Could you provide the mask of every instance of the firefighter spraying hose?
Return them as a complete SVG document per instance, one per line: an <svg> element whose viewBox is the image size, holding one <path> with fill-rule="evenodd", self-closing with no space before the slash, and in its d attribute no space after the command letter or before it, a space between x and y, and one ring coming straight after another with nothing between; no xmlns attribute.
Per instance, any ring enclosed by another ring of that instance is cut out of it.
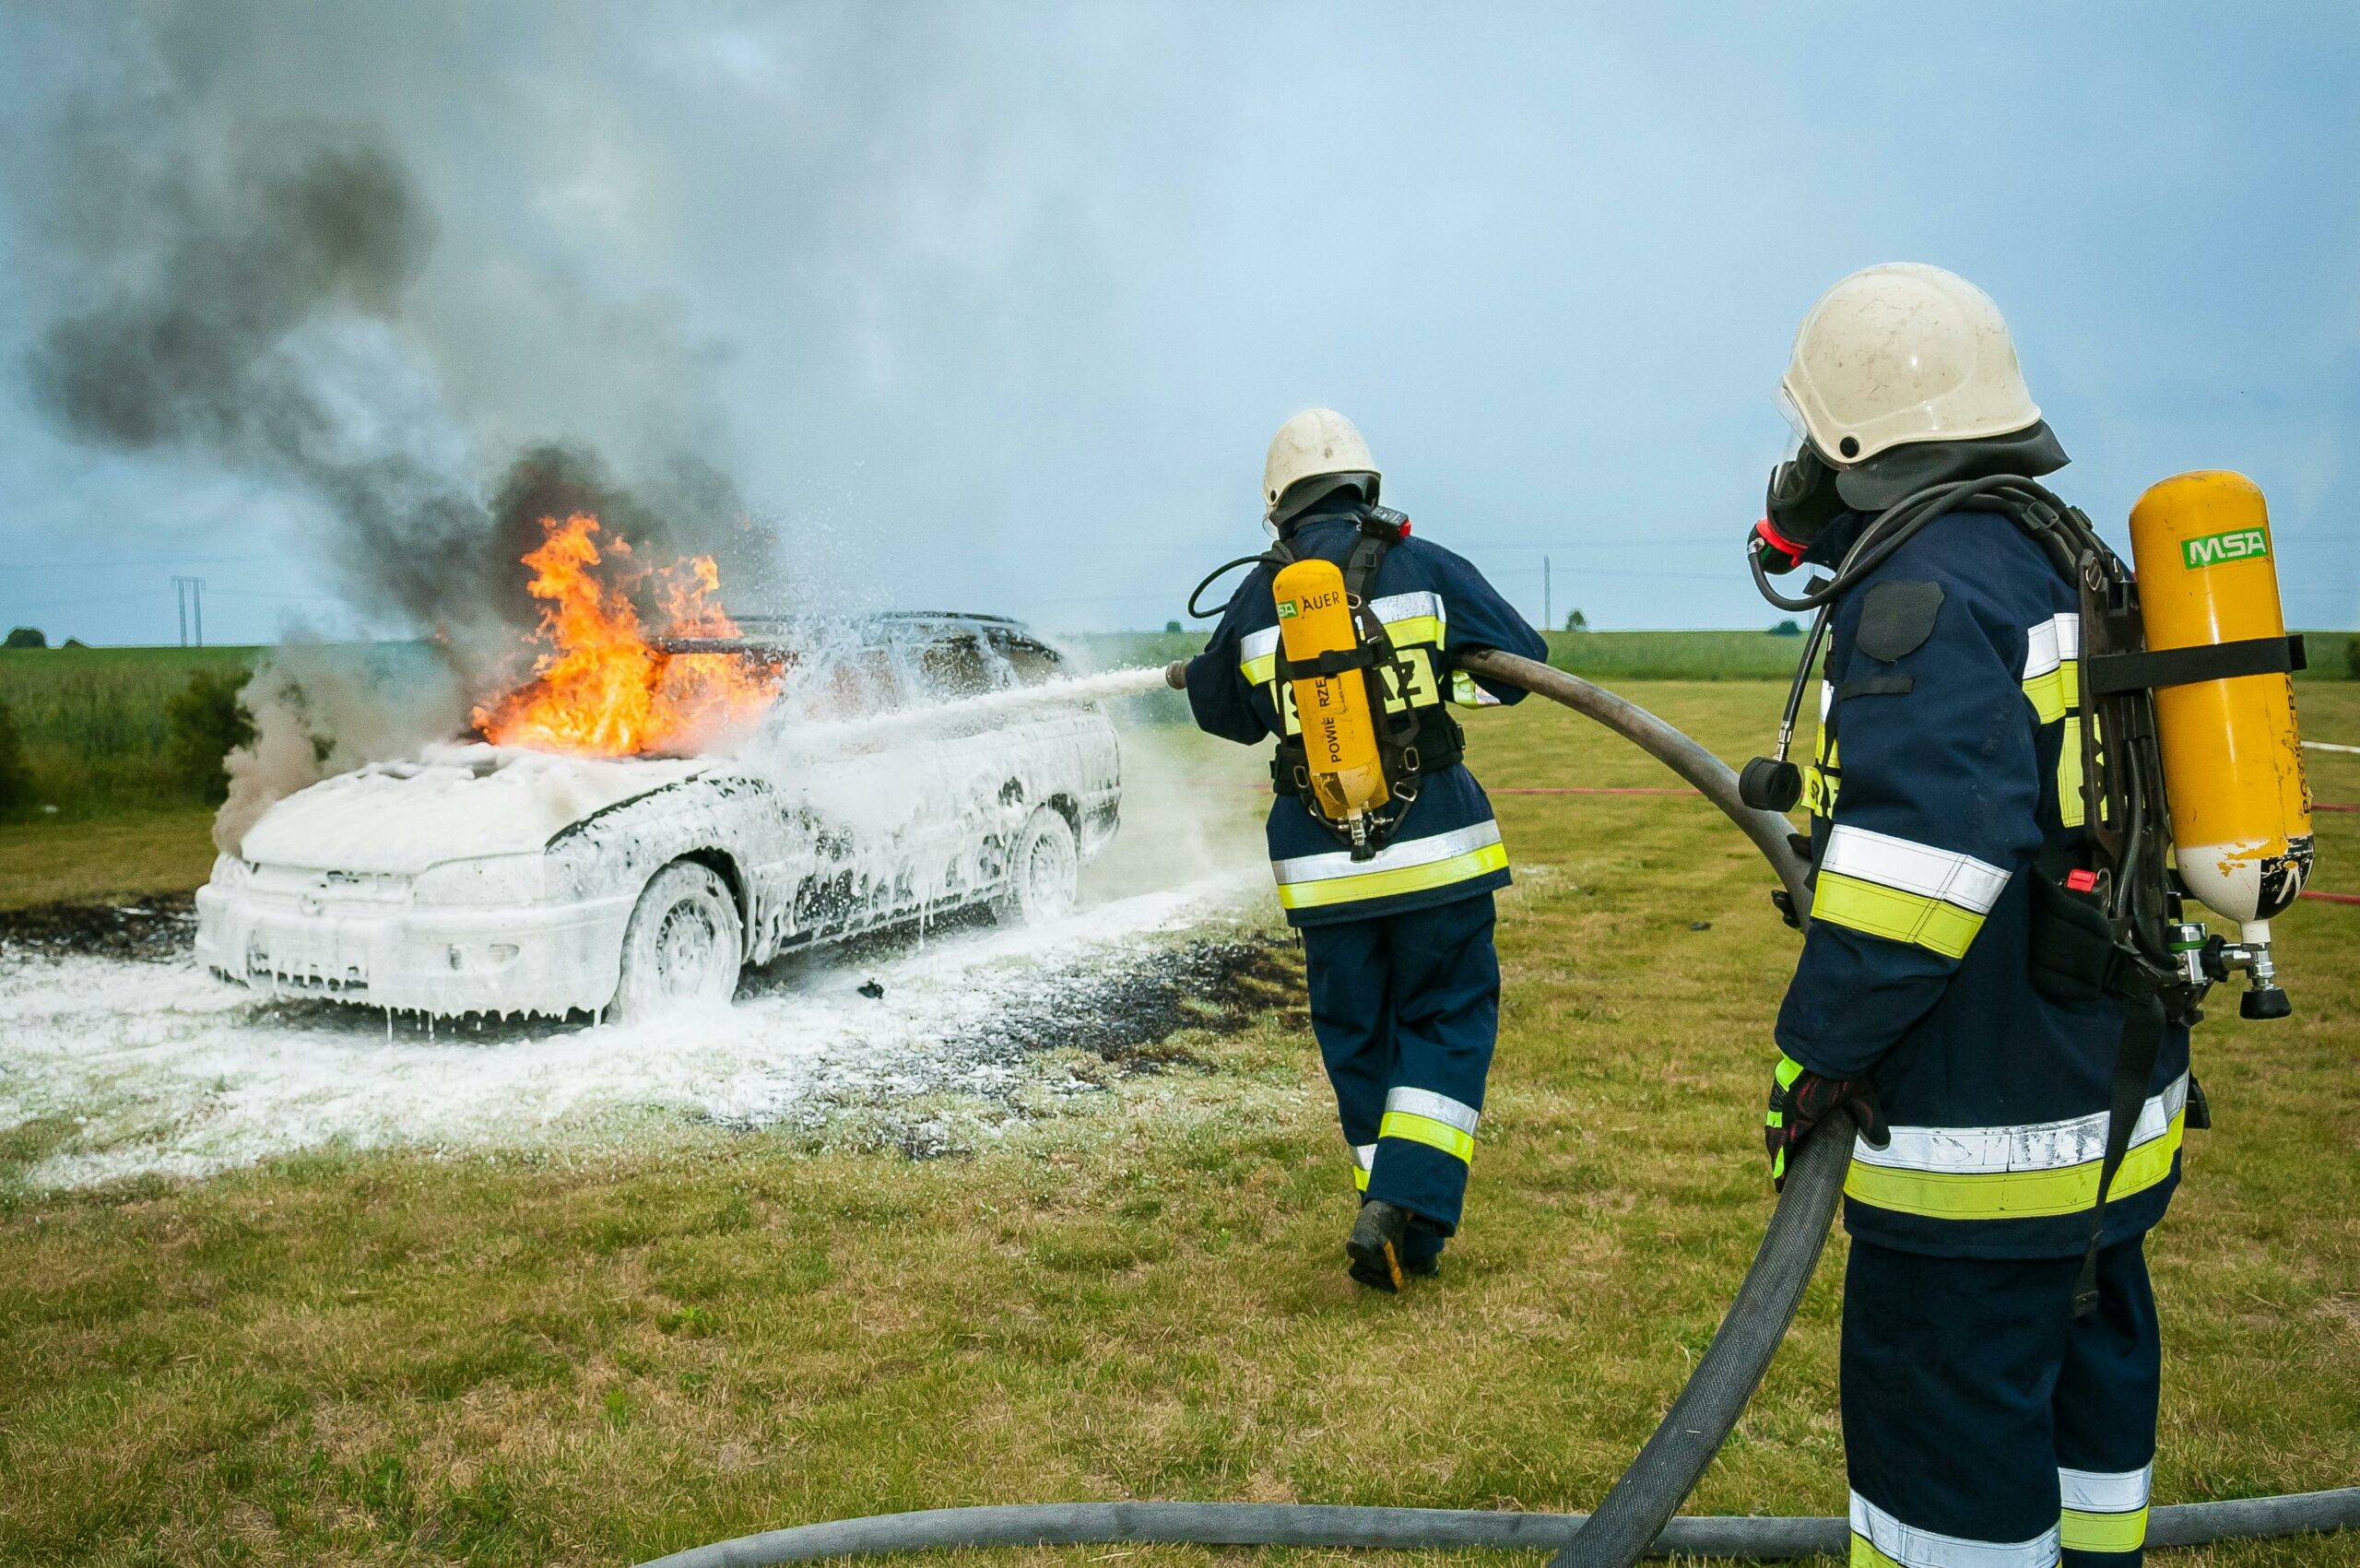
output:
<svg viewBox="0 0 2360 1568"><path fill-rule="evenodd" d="M1843 1554L1851 1531L1846 1517L1673 1516L1741 1414L1800 1304L1835 1217L1851 1153L1850 1126L1840 1110L1792 1161L1760 1248L1721 1326L1656 1432L1594 1515L1303 1504L1170 1503L1075 1503L945 1509L811 1524L719 1542L657 1558L644 1568L745 1568L846 1555L977 1548L1154 1543L1401 1550L1470 1548L1567 1551L1575 1564L1628 1564L1643 1557L1741 1557L1767 1561ZM1469 668L1565 705L1632 741L1698 789L1757 843L1800 914L1809 914L1807 868L1788 843L1786 819L1740 800L1738 775L1699 744L1659 718L1588 681L1528 659L1489 651L1463 655ZM2168 1547L2360 1527L2360 1486L2323 1491L2167 1506L2150 1515L2148 1543Z"/></svg>

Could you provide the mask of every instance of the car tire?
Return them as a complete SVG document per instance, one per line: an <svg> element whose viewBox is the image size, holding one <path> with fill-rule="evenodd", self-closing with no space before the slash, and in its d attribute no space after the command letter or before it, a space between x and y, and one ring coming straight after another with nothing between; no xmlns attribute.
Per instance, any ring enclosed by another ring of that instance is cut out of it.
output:
<svg viewBox="0 0 2360 1568"><path fill-rule="evenodd" d="M685 860L670 864L648 882L633 911L624 935L619 984L609 1016L620 1022L643 1022L683 1006L726 1004L736 992L743 960L743 925L734 898L718 875L702 864Z"/></svg>
<svg viewBox="0 0 2360 1568"><path fill-rule="evenodd" d="M1015 839L1008 859L1008 886L992 901L993 914L1003 925L1031 924L1056 919L1071 911L1077 900L1080 859L1074 831L1060 812L1046 806L1034 809Z"/></svg>

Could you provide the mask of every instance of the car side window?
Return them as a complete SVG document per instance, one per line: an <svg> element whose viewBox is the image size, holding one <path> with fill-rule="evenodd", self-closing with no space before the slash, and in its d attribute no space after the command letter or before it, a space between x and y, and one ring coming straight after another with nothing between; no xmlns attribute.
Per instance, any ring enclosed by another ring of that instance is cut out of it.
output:
<svg viewBox="0 0 2360 1568"><path fill-rule="evenodd" d="M847 718L893 711L905 705L905 690L893 650L877 644L852 648L820 664L812 673L823 695L821 708L835 717Z"/></svg>
<svg viewBox="0 0 2360 1568"><path fill-rule="evenodd" d="M1029 640L1004 637L993 639L994 652L1004 663L1017 683L1036 686L1059 678L1066 673L1062 657L1053 650Z"/></svg>
<svg viewBox="0 0 2360 1568"><path fill-rule="evenodd" d="M922 682L928 695L940 699L957 698L989 690L1004 682L993 666L999 661L987 657L983 640L974 632L958 632L931 640L923 647L918 663Z"/></svg>

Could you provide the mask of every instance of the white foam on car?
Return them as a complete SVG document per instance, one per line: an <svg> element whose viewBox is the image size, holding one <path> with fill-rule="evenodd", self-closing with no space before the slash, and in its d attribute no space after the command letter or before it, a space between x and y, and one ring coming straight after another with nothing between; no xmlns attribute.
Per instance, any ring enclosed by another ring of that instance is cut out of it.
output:
<svg viewBox="0 0 2360 1568"><path fill-rule="evenodd" d="M560 756L477 743L428 745L416 761L372 764L312 785L275 804L245 834L240 852L250 862L314 870L411 875L450 860L539 850L555 832L594 812L694 775L706 766L702 759L597 759Z"/></svg>
<svg viewBox="0 0 2360 1568"><path fill-rule="evenodd" d="M419 1020L394 1023L367 1008L276 1004L183 964L158 965L93 958L0 960L0 1128L43 1119L74 1123L72 1137L21 1177L32 1188L79 1187L142 1174L190 1177L327 1145L466 1149L607 1141L652 1116L762 1126L859 1094L893 1098L1003 1090L1025 1065L945 1043L968 1038L1010 997L1036 989L1045 970L1104 964L1209 923L1227 923L1263 884L1247 871L1099 903L1044 926L966 929L848 960L819 952L755 980L738 1003L634 1026L508 1028L483 1041L444 1022L431 1038ZM885 988L880 1000L857 990L872 977Z"/></svg>

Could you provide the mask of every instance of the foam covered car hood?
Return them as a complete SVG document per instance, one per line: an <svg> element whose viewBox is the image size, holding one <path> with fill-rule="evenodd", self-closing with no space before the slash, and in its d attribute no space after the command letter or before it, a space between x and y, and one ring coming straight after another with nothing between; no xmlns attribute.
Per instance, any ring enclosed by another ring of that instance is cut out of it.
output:
<svg viewBox="0 0 2360 1568"><path fill-rule="evenodd" d="M475 744L431 746L417 762L377 764L312 785L273 805L243 837L239 854L251 864L413 876L436 864L470 857L538 851L557 832L587 815L697 775L710 764L701 760L572 758Z"/></svg>

